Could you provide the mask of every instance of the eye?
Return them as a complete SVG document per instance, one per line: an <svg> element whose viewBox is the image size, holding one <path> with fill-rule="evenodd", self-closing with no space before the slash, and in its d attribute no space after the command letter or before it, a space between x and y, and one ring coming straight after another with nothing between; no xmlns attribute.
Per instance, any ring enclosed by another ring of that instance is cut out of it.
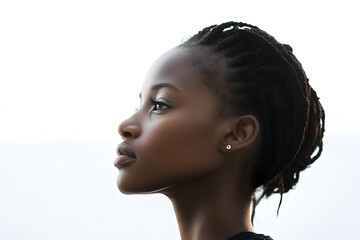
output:
<svg viewBox="0 0 360 240"><path fill-rule="evenodd" d="M153 111L160 111L169 109L172 107L167 103L165 103L164 100L161 100L159 99L155 101L153 100L152 99L153 105L154 106L152 110Z"/></svg>

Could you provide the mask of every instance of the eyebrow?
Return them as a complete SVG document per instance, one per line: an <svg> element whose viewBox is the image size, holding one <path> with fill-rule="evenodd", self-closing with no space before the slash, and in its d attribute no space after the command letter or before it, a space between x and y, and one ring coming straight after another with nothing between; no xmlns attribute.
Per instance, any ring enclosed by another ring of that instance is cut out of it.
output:
<svg viewBox="0 0 360 240"><path fill-rule="evenodd" d="M162 88L169 88L178 92L182 92L180 90L173 85L169 83L160 83L158 84L157 84L151 87L152 92L153 91L158 90ZM141 92L139 95L140 99L141 97Z"/></svg>
<svg viewBox="0 0 360 240"><path fill-rule="evenodd" d="M169 88L178 92L180 92L180 90L173 85L169 83L162 83L154 85L151 89L152 91L161 89L162 88Z"/></svg>

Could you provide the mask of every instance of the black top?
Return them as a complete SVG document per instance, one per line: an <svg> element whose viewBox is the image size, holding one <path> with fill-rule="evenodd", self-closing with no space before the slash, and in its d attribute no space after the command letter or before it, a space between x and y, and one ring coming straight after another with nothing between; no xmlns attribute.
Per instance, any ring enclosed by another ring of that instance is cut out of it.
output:
<svg viewBox="0 0 360 240"><path fill-rule="evenodd" d="M234 236L233 236L227 240L274 240L271 237L260 234L258 234L251 232L242 232L238 234Z"/></svg>

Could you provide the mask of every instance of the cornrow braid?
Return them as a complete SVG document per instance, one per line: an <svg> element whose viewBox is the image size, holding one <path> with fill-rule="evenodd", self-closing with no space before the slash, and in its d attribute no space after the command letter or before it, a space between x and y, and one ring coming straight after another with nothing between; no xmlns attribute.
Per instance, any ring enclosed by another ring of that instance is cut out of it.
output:
<svg viewBox="0 0 360 240"><path fill-rule="evenodd" d="M190 47L205 46L213 53L222 57L225 62L226 73L223 79L225 89L222 96L224 103L236 114L241 115L250 113L255 115L259 120L263 135L262 155L256 165L252 177L252 185L254 192L261 186L262 192L260 197L256 198L255 193L252 199L253 203L252 222L255 214L255 208L262 199L276 193L280 193L280 200L277 212L279 212L282 201L282 195L294 187L299 179L299 173L305 169L321 155L323 145L322 140L325 128L325 115L316 93L311 87L302 66L293 54L291 46L279 43L276 39L257 27L242 22L229 22L219 25L215 25L205 28L185 42L179 46Z"/></svg>

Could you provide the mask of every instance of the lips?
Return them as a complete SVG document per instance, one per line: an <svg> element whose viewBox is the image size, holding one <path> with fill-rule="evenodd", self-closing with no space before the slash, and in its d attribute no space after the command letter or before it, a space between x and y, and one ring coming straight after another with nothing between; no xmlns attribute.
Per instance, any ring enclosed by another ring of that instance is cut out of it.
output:
<svg viewBox="0 0 360 240"><path fill-rule="evenodd" d="M124 155L134 158L136 158L136 155L130 150L126 144L122 143L118 145L117 149L117 153L120 157L120 155Z"/></svg>
<svg viewBox="0 0 360 240"><path fill-rule="evenodd" d="M122 143L118 145L117 149L117 153L118 157L115 159L114 164L117 168L121 168L127 165L136 160L136 156L133 152L126 144Z"/></svg>

